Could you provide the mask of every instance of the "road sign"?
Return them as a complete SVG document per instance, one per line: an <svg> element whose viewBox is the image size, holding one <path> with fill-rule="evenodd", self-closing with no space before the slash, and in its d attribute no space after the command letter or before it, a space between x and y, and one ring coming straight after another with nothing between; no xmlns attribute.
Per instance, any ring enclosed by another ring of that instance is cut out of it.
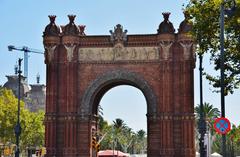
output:
<svg viewBox="0 0 240 157"><path fill-rule="evenodd" d="M221 117L222 118L217 118L214 123L214 127L216 131L220 134L225 134L229 132L231 130L231 126L230 122L227 118Z"/></svg>

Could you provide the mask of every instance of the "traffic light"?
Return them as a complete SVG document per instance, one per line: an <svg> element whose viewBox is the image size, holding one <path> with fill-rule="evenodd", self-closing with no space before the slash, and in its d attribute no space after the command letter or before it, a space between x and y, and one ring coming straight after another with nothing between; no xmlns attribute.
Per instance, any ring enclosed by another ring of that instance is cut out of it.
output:
<svg viewBox="0 0 240 157"><path fill-rule="evenodd" d="M46 147L42 147L41 151L42 149L42 156L46 155Z"/></svg>
<svg viewBox="0 0 240 157"><path fill-rule="evenodd" d="M96 143L97 145L96 137L92 137L92 148L96 149Z"/></svg>
<svg viewBox="0 0 240 157"><path fill-rule="evenodd" d="M5 148L4 150L4 154L5 156L9 156L11 152L10 148Z"/></svg>
<svg viewBox="0 0 240 157"><path fill-rule="evenodd" d="M42 157L42 149L40 149L39 152L39 157Z"/></svg>
<svg viewBox="0 0 240 157"><path fill-rule="evenodd" d="M100 150L100 144L98 142L96 146L96 151L99 152Z"/></svg>

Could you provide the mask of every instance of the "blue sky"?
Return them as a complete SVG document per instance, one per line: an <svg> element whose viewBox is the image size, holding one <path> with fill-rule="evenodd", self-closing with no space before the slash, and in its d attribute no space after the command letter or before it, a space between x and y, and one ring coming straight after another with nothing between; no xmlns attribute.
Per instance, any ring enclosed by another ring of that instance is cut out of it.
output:
<svg viewBox="0 0 240 157"><path fill-rule="evenodd" d="M18 51L9 52L6 45L27 46L34 49L43 50L42 37L42 33L45 27L49 22L48 15L57 15L56 23L59 25L66 25L68 22L67 14L73 14L77 15L75 22L77 24L82 24L86 25L85 33L88 35L108 35L110 30L119 22L124 28L128 30L128 34L151 34L157 32L158 26L163 19L161 14L168 11L172 13L170 19L174 25L176 31L180 23L183 19L182 8L182 4L188 2L188 0L120 0L89 0L85 1L79 0L43 0L39 1L29 0L18 1L14 0L0 0L0 17L1 21L0 28L0 84L4 84L7 80L5 75L14 74L14 66L19 57L23 58L23 53ZM104 110L104 115L110 123L114 118L121 118L125 120L128 125L136 130L146 127L146 121L145 117L146 111L146 106L143 96L140 91L132 87L117 87L106 93L101 102ZM45 84L45 67L43 55L30 53L29 56L29 84L36 84L36 76L38 72L41 76L41 83ZM232 123L239 124L240 118L240 107L238 101L240 93L238 89L233 95L226 97L226 115ZM220 94L212 94L207 81L204 81L204 101L211 103L216 107L220 108ZM198 67L198 63L196 63L195 76L195 104L199 104ZM204 59L205 70L218 74L210 68L208 59ZM114 106L108 104L116 104ZM138 109L136 113L136 106Z"/></svg>

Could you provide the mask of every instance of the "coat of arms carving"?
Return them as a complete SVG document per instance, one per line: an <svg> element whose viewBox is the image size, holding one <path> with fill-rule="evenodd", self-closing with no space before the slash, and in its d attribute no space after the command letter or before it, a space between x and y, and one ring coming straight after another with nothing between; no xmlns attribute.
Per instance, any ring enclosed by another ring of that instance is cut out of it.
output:
<svg viewBox="0 0 240 157"><path fill-rule="evenodd" d="M118 24L117 24L115 28L114 26L114 32L111 30L109 31L111 35L110 37L110 41L115 45L115 44L119 44L120 43L124 45L124 44L127 40L127 30L122 31L124 30L123 29L122 25Z"/></svg>

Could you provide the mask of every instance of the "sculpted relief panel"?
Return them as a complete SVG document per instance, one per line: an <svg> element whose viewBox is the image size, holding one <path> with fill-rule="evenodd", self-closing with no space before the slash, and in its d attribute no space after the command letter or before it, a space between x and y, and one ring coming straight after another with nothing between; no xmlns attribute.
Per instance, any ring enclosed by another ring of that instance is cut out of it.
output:
<svg viewBox="0 0 240 157"><path fill-rule="evenodd" d="M127 61L125 60L134 61L134 60L143 61L158 60L159 58L159 51L158 47L143 47L145 48L139 47L126 47L116 46L113 48L80 48L79 51L79 61Z"/></svg>

